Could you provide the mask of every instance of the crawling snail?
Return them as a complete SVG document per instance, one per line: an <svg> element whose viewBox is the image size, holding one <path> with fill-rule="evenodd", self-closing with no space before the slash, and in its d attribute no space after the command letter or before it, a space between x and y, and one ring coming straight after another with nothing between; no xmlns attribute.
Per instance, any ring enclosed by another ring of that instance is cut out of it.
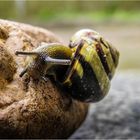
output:
<svg viewBox="0 0 140 140"><path fill-rule="evenodd" d="M36 79L43 78L44 79L48 76L52 75L55 81L56 81L66 89L68 90L73 98L85 102L96 102L102 99L108 93L110 86L110 81L114 74L116 68L118 64L119 52L108 42L103 39L100 34L92 30L88 29L84 29L79 31L74 35L70 41L69 48L63 45L58 43L51 43L42 45L30 52L16 51L16 55L20 54L25 55L32 55L28 60L28 64L25 69L21 72L20 77L22 77L26 72L31 78Z"/></svg>

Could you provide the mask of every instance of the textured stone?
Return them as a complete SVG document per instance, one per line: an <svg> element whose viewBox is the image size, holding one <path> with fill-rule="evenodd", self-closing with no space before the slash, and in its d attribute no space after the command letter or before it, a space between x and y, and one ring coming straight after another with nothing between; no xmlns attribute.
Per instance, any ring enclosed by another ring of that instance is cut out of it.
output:
<svg viewBox="0 0 140 140"><path fill-rule="evenodd" d="M54 34L44 29L28 25L4 20L0 20L0 88L0 138L66 138L70 136L80 125L84 120L86 116L88 108L88 104L81 103L72 99L71 98L68 93L64 93L61 89L57 87L55 83L48 79L47 83L44 80L34 81L25 76L22 78L19 77L19 73L21 72L25 65L25 61L26 57L19 57L15 55L15 50L31 50L41 44L41 42L60 42L55 36Z"/></svg>

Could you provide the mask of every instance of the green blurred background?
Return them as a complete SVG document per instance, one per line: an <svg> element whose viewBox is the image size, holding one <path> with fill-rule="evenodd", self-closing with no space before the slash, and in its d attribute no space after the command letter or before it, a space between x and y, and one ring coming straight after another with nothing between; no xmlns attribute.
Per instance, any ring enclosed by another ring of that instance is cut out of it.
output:
<svg viewBox="0 0 140 140"><path fill-rule="evenodd" d="M78 30L84 28L91 28L99 32L109 40L119 49L120 53L120 61L119 70L134 70L139 71L140 69L140 10L140 1L66 1L68 0L62 1L38 1L16 0L14 1L0 1L0 18L5 19L28 23L34 25L46 28L54 32L61 39L67 44L71 36Z"/></svg>

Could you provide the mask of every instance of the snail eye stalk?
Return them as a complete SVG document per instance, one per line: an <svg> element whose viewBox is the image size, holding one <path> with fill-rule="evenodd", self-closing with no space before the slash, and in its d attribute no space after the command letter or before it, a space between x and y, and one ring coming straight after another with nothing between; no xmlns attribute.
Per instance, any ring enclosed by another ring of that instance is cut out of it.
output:
<svg viewBox="0 0 140 140"><path fill-rule="evenodd" d="M45 59L45 62L48 63L59 65L71 65L71 60L67 59L58 59L52 58L47 56Z"/></svg>
<svg viewBox="0 0 140 140"><path fill-rule="evenodd" d="M16 50L15 55L39 55L39 53L37 52L29 52L21 51L17 51Z"/></svg>

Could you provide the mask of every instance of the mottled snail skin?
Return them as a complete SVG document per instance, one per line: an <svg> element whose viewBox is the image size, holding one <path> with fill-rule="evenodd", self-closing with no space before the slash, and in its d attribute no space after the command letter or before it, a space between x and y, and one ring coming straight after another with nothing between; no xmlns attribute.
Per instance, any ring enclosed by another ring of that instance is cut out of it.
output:
<svg viewBox="0 0 140 140"><path fill-rule="evenodd" d="M54 77L55 81L56 79L58 80L62 78L59 73L60 73L60 71L64 74L67 68L68 67L66 66L71 64L70 58L71 60L72 53L71 49L61 44L57 43L48 43L50 44L44 43L44 45L42 45L33 50L34 51L28 52L20 51L16 51L16 55L30 55L32 56L28 57L27 62L26 61L27 65L26 68L21 72L20 77L22 77L25 73L29 73L27 74L34 79L38 79L41 78L45 79L46 74L47 75L50 75ZM63 68L62 66L63 64Z"/></svg>
<svg viewBox="0 0 140 140"><path fill-rule="evenodd" d="M72 97L78 100L86 102L96 102L100 100L107 95L108 92L110 87L110 81L112 78L114 74L116 68L118 64L119 53L118 52L111 44L104 40L103 39L98 33L92 30L88 29L83 29L85 30L81 30L74 35L71 40L69 45L71 49L73 52L73 56L72 63L69 67L65 76L64 83L64 84L69 86L70 88Z"/></svg>

